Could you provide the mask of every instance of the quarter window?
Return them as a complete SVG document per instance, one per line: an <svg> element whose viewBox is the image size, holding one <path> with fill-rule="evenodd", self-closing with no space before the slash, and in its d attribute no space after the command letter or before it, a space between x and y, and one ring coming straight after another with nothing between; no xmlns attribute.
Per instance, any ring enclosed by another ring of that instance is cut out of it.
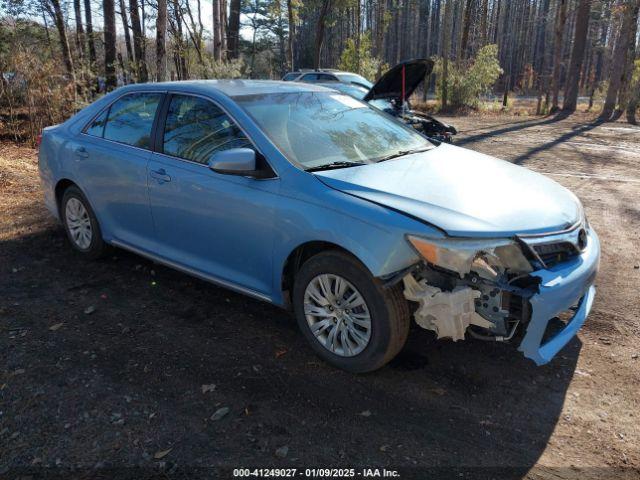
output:
<svg viewBox="0 0 640 480"><path fill-rule="evenodd" d="M244 147L252 148L251 144L244 134L229 116L211 102L199 97L180 95L174 95L172 99L167 114L163 140L163 153L199 163L206 164L213 154L222 150Z"/></svg>
<svg viewBox="0 0 640 480"><path fill-rule="evenodd" d="M107 116L109 109L106 109L86 128L85 133L94 136L99 137L103 137Z"/></svg>
<svg viewBox="0 0 640 480"><path fill-rule="evenodd" d="M149 150L152 127L157 109L161 99L161 94L149 93L128 94L117 101L109 108L107 120L103 130L102 138ZM96 132L99 126L100 117L88 128L87 133Z"/></svg>

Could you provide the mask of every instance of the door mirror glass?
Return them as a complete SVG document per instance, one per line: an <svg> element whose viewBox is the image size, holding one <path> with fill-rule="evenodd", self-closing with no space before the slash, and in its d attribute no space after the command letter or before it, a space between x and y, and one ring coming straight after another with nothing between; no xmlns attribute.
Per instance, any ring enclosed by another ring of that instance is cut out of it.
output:
<svg viewBox="0 0 640 480"><path fill-rule="evenodd" d="M249 148L233 148L226 150L218 151L212 155L208 163L210 169L218 173L225 174L249 176L254 176L256 172L256 154L254 150Z"/></svg>

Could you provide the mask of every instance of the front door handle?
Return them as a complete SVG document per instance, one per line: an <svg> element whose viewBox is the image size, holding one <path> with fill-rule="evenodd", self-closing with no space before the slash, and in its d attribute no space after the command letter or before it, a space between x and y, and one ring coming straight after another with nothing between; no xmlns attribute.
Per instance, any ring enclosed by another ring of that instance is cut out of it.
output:
<svg viewBox="0 0 640 480"><path fill-rule="evenodd" d="M79 147L75 149L75 154L79 157L83 158L87 158L89 155L88 151L84 148L86 147Z"/></svg>
<svg viewBox="0 0 640 480"><path fill-rule="evenodd" d="M160 183L170 182L171 181L171 177L166 173L165 169L162 168L158 170L151 170L150 172L150 176L155 179Z"/></svg>

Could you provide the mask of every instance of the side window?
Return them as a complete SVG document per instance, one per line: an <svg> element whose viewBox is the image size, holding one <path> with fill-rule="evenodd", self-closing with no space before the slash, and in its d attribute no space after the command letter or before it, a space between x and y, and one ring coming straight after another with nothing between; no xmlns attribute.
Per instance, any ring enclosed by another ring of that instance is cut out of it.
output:
<svg viewBox="0 0 640 480"><path fill-rule="evenodd" d="M310 74L308 74L303 76L301 79L301 81L306 82L314 82L318 80L318 75L314 73Z"/></svg>
<svg viewBox="0 0 640 480"><path fill-rule="evenodd" d="M245 147L252 148L252 145L239 128L222 110L209 101L202 98L183 95L173 95L167 114L163 140L163 152L169 155L204 164L208 161L215 152L233 148Z"/></svg>
<svg viewBox="0 0 640 480"><path fill-rule="evenodd" d="M148 149L150 148L150 139L152 127L156 111L160 102L162 95L158 93L138 93L124 96L112 105L109 111L108 118L104 130L104 138L110 140L125 144Z"/></svg>
<svg viewBox="0 0 640 480"><path fill-rule="evenodd" d="M318 77L319 81L338 81L338 79L332 75L326 74L319 74Z"/></svg>
<svg viewBox="0 0 640 480"><path fill-rule="evenodd" d="M103 137L106 120L109 110L108 108L99 114L89 126L86 127L85 132L86 134L98 137Z"/></svg>

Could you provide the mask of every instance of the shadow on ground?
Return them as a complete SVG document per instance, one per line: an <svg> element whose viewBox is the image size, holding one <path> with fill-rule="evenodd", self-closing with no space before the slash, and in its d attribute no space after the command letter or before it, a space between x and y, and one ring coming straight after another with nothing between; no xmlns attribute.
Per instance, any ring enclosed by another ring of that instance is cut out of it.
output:
<svg viewBox="0 0 640 480"><path fill-rule="evenodd" d="M468 147L477 142L483 141L503 135L511 133L515 133L530 128L547 126L567 119L570 116L564 113L560 113L540 120L507 123L506 127L475 134L467 135L472 131L465 131L466 136L455 143L459 146ZM514 163L521 164L526 160L534 156L570 140L606 123L601 120L595 120L581 125L575 126L569 131L558 136L551 141L547 142L543 142L510 160Z"/></svg>
<svg viewBox="0 0 640 480"><path fill-rule="evenodd" d="M0 472L9 475L32 469L38 474L72 466L108 473L114 466L120 477L161 471L194 473L198 467L281 466L330 467L352 466L404 468L405 478L425 476L418 468L437 467L457 478L461 468L473 467L469 478L479 478L493 467L507 468L498 478L521 478L538 460L557 424L582 344L575 339L551 365L537 368L517 352L515 346L474 341L436 343L430 333L415 327L401 356L379 372L357 376L338 371L320 362L305 344L291 316L285 311L200 281L117 249L105 260L87 263L71 250L59 229L52 228L0 244L0 314L2 326L0 357L2 362ZM227 406L230 412L220 420L211 420L212 413ZM289 449L284 459L274 453L284 445Z"/></svg>

